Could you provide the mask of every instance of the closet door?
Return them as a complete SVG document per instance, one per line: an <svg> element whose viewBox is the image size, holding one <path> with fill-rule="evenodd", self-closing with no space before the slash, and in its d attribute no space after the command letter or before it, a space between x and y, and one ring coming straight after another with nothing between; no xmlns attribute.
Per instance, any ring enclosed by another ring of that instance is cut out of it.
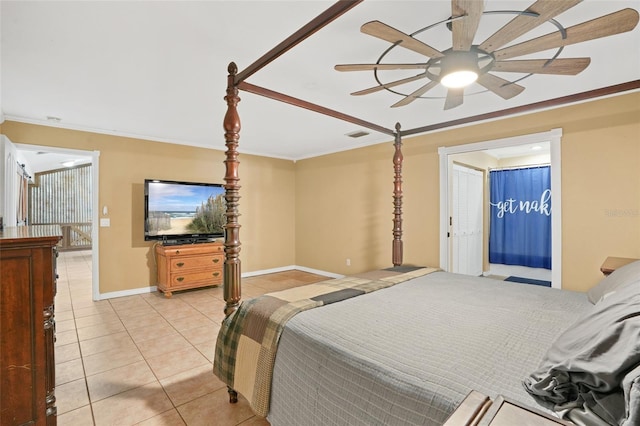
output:
<svg viewBox="0 0 640 426"><path fill-rule="evenodd" d="M451 268L452 272L477 276L482 275L483 243L483 197L484 179L483 172L454 163L452 181L452 208L451 221L452 237L451 241L452 247L452 263Z"/></svg>

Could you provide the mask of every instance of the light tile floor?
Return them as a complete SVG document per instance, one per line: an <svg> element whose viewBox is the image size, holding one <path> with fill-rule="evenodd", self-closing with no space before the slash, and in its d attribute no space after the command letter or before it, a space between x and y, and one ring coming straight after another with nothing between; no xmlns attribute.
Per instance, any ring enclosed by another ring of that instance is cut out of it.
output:
<svg viewBox="0 0 640 426"><path fill-rule="evenodd" d="M243 398L236 404L229 404L226 386L212 374L212 362L216 337L223 315L222 287L214 287L173 293L170 299L157 292L93 302L91 294L91 253L87 251L61 252L58 261L58 292L56 298L56 391L59 426L116 425L190 425L225 425L264 426L269 424L265 419L255 416ZM288 271L243 279L243 299L266 293L324 280L328 277L298 271Z"/></svg>

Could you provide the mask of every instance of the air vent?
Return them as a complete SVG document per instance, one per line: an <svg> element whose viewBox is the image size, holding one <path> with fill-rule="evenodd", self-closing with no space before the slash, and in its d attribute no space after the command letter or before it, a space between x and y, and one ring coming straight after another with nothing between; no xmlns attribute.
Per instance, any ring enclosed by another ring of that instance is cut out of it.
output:
<svg viewBox="0 0 640 426"><path fill-rule="evenodd" d="M345 135L353 138L357 138L365 136L370 134L371 133L362 130L358 130L350 133L348 133Z"/></svg>

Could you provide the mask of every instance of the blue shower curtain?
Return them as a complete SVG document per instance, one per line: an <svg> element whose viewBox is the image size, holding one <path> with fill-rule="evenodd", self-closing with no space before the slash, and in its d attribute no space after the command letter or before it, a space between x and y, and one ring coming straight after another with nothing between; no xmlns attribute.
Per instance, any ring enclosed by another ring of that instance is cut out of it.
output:
<svg viewBox="0 0 640 426"><path fill-rule="evenodd" d="M550 166L517 169L490 171L490 216L489 261L493 263L551 269L551 209Z"/></svg>

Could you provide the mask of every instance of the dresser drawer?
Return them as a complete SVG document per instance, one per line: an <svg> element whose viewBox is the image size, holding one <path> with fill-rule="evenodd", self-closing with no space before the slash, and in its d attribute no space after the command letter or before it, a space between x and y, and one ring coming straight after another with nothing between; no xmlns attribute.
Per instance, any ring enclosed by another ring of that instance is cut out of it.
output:
<svg viewBox="0 0 640 426"><path fill-rule="evenodd" d="M224 262L224 255L222 254L211 254L196 256L175 257L171 258L170 263L173 272L177 271L191 269L212 268L221 268L221 266Z"/></svg>
<svg viewBox="0 0 640 426"><path fill-rule="evenodd" d="M224 253L224 246L219 243L208 243L206 244L193 244L178 246L164 246L166 247L159 246L159 250L166 256L170 257L177 256L183 256L198 255L204 253Z"/></svg>
<svg viewBox="0 0 640 426"><path fill-rule="evenodd" d="M170 285L172 289L177 289L182 286L187 286L197 284L216 285L222 283L223 274L222 269L218 269L214 270L204 270L181 273L180 272L172 273L170 277Z"/></svg>

